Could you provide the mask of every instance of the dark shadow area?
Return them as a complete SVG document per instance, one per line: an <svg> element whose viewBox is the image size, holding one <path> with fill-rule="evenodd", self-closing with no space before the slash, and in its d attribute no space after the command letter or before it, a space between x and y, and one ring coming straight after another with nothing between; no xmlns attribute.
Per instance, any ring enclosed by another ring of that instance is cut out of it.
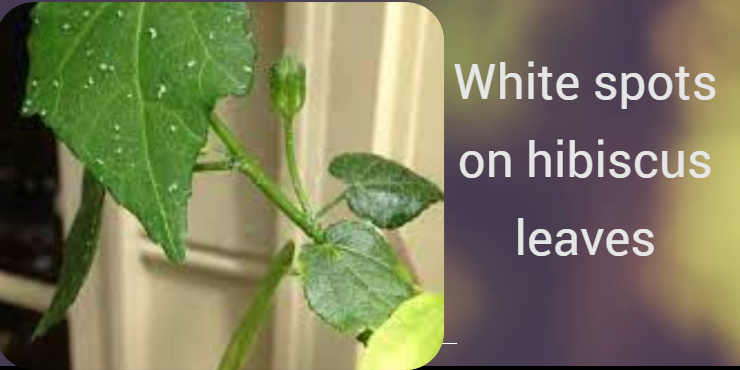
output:
<svg viewBox="0 0 740 370"><path fill-rule="evenodd" d="M0 24L0 273L22 279L28 279L46 283L53 283L58 279L62 246L62 226L55 207L58 189L57 146L52 134L44 128L38 117L27 118L21 117L20 112L28 69L28 57L26 49L26 41L31 25L29 13L34 4L30 3L17 7L5 16ZM17 306L6 297L0 297L0 350L13 364L26 369L69 369L68 331L66 325L61 325L39 341L31 343L31 334L36 323L40 317L38 312Z"/></svg>

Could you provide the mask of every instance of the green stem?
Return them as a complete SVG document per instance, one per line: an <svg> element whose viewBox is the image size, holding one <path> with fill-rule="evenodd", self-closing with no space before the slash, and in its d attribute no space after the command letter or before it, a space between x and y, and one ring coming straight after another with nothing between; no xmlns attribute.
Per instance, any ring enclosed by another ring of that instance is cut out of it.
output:
<svg viewBox="0 0 740 370"><path fill-rule="evenodd" d="M237 138L220 119L214 115L211 121L211 127L229 151L234 160L234 168L248 177L259 190L268 198L290 219L310 237L316 241L322 241L322 233L319 227L312 219L293 204L280 188L267 174L256 158L243 147Z"/></svg>
<svg viewBox="0 0 740 370"><path fill-rule="evenodd" d="M283 125L285 133L285 149L287 165L295 193L299 201L304 212L313 218L313 211L303 184L297 164L295 152L295 134L293 120L289 119L283 122Z"/></svg>
<svg viewBox="0 0 740 370"><path fill-rule="evenodd" d="M250 306L246 311L239 326L233 335L226 351L221 360L219 370L240 370L244 368L251 348L262 326L270 312L274 296L281 281L291 270L295 252L295 245L290 241L279 253L272 262L268 272L260 284Z"/></svg>
<svg viewBox="0 0 740 370"><path fill-rule="evenodd" d="M234 169L234 163L231 161L214 161L210 162L205 162L199 163L194 167L194 172L217 172L230 171Z"/></svg>
<svg viewBox="0 0 740 370"><path fill-rule="evenodd" d="M346 199L346 191L344 191L338 196L333 200L322 208L317 214L316 218L321 219L338 205Z"/></svg>

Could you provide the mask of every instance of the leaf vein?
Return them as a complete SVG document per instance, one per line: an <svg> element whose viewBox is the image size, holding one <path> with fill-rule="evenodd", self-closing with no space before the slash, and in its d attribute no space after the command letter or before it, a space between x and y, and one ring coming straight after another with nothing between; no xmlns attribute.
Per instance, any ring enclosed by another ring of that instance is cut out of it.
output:
<svg viewBox="0 0 740 370"><path fill-rule="evenodd" d="M141 129L142 141L144 148L143 152L148 174L148 178L154 190L153 193L168 241L168 243L174 243L175 239L173 238L172 231L168 222L164 205L161 199L154 174L150 152L149 145L148 125L146 123L146 119L144 95L141 85L141 58L139 57L145 12L147 3L142 1L138 14L137 29L137 35L134 50L135 79L139 105L139 113L141 121L143 125Z"/></svg>

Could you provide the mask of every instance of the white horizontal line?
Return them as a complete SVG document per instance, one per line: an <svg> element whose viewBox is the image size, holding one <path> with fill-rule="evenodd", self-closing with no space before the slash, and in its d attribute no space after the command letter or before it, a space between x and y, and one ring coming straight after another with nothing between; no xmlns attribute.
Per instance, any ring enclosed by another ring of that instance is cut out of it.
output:
<svg viewBox="0 0 740 370"><path fill-rule="evenodd" d="M456 345L459 343L443 343L443 345Z"/></svg>

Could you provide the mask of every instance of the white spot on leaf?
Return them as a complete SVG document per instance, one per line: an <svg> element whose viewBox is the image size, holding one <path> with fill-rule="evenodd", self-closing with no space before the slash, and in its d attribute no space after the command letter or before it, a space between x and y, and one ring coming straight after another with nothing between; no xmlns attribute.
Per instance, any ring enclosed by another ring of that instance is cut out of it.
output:
<svg viewBox="0 0 740 370"><path fill-rule="evenodd" d="M148 32L150 36L151 39L156 39L158 35L158 33L156 29L152 27L151 26L148 30Z"/></svg>
<svg viewBox="0 0 740 370"><path fill-rule="evenodd" d="M157 88L157 99L161 99L167 91L167 87L163 84L159 84Z"/></svg>

